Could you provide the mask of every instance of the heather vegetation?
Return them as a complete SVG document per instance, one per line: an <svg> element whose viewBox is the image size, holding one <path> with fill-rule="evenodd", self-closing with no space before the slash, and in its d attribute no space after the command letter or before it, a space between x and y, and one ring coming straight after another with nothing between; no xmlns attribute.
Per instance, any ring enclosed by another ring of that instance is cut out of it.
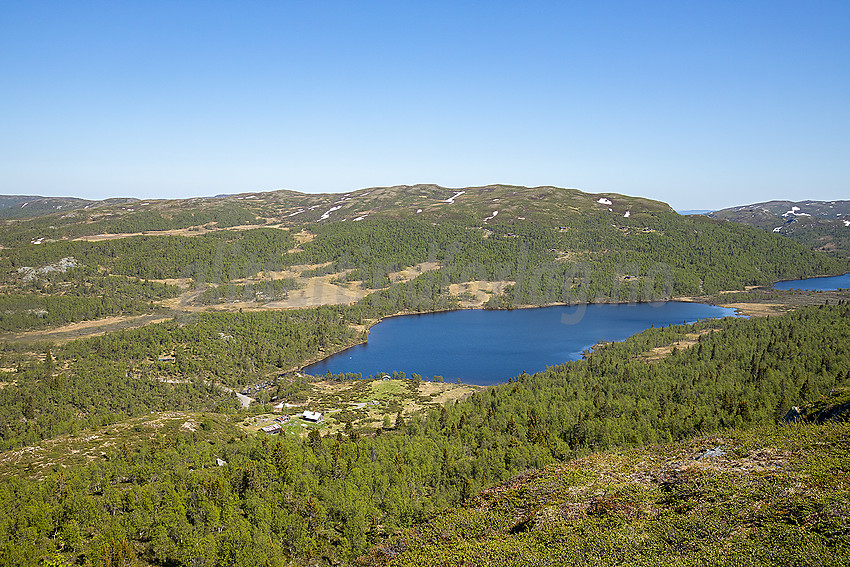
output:
<svg viewBox="0 0 850 567"><path fill-rule="evenodd" d="M850 428L847 423L817 426L766 426L749 429L726 429L720 434L699 436L683 442L602 452L564 464L555 464L514 478L395 536L374 549L357 563L363 566L420 566L445 564L482 566L597 565L693 565L812 566L845 564L850 558L847 527L848 474L850 458L846 441Z"/></svg>

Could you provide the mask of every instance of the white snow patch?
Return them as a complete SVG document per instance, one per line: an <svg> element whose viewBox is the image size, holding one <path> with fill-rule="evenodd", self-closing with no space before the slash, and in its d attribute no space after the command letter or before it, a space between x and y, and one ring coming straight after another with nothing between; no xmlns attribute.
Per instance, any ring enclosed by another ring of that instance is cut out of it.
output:
<svg viewBox="0 0 850 567"><path fill-rule="evenodd" d="M288 215L288 217L291 217L301 213L305 212L305 209L299 209L299 210Z"/></svg>
<svg viewBox="0 0 850 567"><path fill-rule="evenodd" d="M30 203L26 202L22 204L21 207L22 208L26 207L26 206Z"/></svg>
<svg viewBox="0 0 850 567"><path fill-rule="evenodd" d="M499 211L497 210L495 211L493 211L492 215L485 218L484 221L485 222L492 219L498 215Z"/></svg>
<svg viewBox="0 0 850 567"><path fill-rule="evenodd" d="M846 227L850 227L850 220L844 220L842 221L845 226Z"/></svg>
<svg viewBox="0 0 850 567"><path fill-rule="evenodd" d="M422 212L424 210L420 209L417 209L416 212L417 214Z"/></svg>
<svg viewBox="0 0 850 567"><path fill-rule="evenodd" d="M624 218L629 218L631 214L631 212L630 211L626 211L624 215Z"/></svg>
<svg viewBox="0 0 850 567"><path fill-rule="evenodd" d="M779 227L775 227L773 230L774 233L778 233L780 232L782 227L781 226Z"/></svg>
<svg viewBox="0 0 850 567"><path fill-rule="evenodd" d="M445 202L450 204L454 204L454 200L467 191L460 191L448 199L445 200Z"/></svg>
<svg viewBox="0 0 850 567"><path fill-rule="evenodd" d="M341 206L333 206L320 217L316 222L320 222L319 221L328 219L331 213L341 208Z"/></svg>
<svg viewBox="0 0 850 567"><path fill-rule="evenodd" d="M516 217L520 220L526 220L526 218L524 217Z"/></svg>
<svg viewBox="0 0 850 567"><path fill-rule="evenodd" d="M605 198L599 198L597 201L597 203L605 205L612 205L613 203L609 199Z"/></svg>
<svg viewBox="0 0 850 567"><path fill-rule="evenodd" d="M364 216L359 216L353 219L353 221L360 221L365 219L367 215L362 215Z"/></svg>

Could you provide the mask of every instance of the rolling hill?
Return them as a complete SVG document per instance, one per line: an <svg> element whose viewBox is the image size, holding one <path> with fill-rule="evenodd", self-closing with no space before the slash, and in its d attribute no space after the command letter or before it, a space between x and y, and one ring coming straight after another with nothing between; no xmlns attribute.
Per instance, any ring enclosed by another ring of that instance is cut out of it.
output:
<svg viewBox="0 0 850 567"><path fill-rule="evenodd" d="M708 214L709 217L744 224L783 235L817 250L843 257L850 257L850 201L816 201L808 200L799 202L785 201L772 201L723 209Z"/></svg>

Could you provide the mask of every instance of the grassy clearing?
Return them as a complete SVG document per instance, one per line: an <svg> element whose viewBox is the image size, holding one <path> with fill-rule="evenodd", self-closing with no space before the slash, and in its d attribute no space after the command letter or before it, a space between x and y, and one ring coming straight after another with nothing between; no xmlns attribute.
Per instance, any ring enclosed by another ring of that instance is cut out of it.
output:
<svg viewBox="0 0 850 567"><path fill-rule="evenodd" d="M837 304L841 300L847 301L850 297L850 292L844 291L783 290L778 290L768 286L750 286L744 291L728 291L708 296L678 298L682 300L703 302L736 309L742 314L748 316L772 316L792 311L798 307L809 305Z"/></svg>
<svg viewBox="0 0 850 567"><path fill-rule="evenodd" d="M687 333L684 338L676 340L673 344L656 347L644 353L640 354L637 358L648 362L654 362L667 357L676 349L677 351L693 347L698 343L700 337L713 332L719 329L705 329L695 333Z"/></svg>
<svg viewBox="0 0 850 567"><path fill-rule="evenodd" d="M163 310L164 311L143 315L122 315L78 322L50 328L16 333L8 333L0 334L0 339L8 342L31 343L47 341L57 344L63 344L73 340L106 334L124 329L138 328L166 321L172 318L175 313Z"/></svg>
<svg viewBox="0 0 850 567"><path fill-rule="evenodd" d="M447 402L461 399L480 389L476 386L428 382L418 382L409 379L322 381L311 383L309 392L299 396L300 400L290 400L296 407L286 408L280 413L264 413L247 417L238 423L238 428L247 433L257 433L260 428L274 423L274 418L285 413L292 419L281 427L286 435L306 436L312 428L318 428L323 435L331 434L343 430L347 422L351 422L353 427L364 434L370 434L383 425L384 417L389 416L392 424L400 410L405 418L429 408L439 406ZM299 418L304 410L323 412L324 420L321 424L311 424Z"/></svg>

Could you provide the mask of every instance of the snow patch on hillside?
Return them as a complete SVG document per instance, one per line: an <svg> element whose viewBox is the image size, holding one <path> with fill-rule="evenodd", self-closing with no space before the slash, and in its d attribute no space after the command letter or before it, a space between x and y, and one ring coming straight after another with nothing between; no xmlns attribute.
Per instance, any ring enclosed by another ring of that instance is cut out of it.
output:
<svg viewBox="0 0 850 567"><path fill-rule="evenodd" d="M486 222L494 218L498 215L499 211L497 210L495 211L493 211L492 215L485 218L484 221L485 222Z"/></svg>
<svg viewBox="0 0 850 567"><path fill-rule="evenodd" d="M317 222L328 219L331 213L341 208L341 206L333 206L320 217L316 222Z"/></svg>
<svg viewBox="0 0 850 567"><path fill-rule="evenodd" d="M604 198L599 198L597 201L597 203L605 205L612 205L613 203L609 199L602 197Z"/></svg>
<svg viewBox="0 0 850 567"><path fill-rule="evenodd" d="M629 218L631 214L631 212L630 211L626 211L624 215L624 218Z"/></svg>
<svg viewBox="0 0 850 567"><path fill-rule="evenodd" d="M455 194L451 197L445 200L445 202L450 204L454 204L454 200L467 191L460 191Z"/></svg>

